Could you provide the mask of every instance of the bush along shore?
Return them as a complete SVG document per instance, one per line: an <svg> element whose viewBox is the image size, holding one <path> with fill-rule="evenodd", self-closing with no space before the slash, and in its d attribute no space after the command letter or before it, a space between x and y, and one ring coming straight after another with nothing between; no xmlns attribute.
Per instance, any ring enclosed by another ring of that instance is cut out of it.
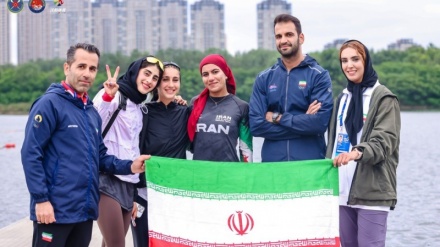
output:
<svg viewBox="0 0 440 247"><path fill-rule="evenodd" d="M403 51L386 50L380 51L371 51L374 67L378 74L380 83L385 85L398 96L403 111L415 111L440 110L440 48L431 45L426 48L416 46ZM255 78L259 73L275 64L279 55L277 51L261 50L254 50L244 53L229 54L225 51L213 49L204 52L196 51L170 49L161 51L154 55L165 61L175 61L182 67L182 85L180 93L184 98L189 100L203 90L203 86L198 68L200 60L206 55L212 53L218 53L224 56L232 68L237 84L237 95L244 100L249 100ZM58 59L50 60L37 60L18 65L0 65L0 114L27 114L33 101L45 92L51 82L59 82L65 78L63 70L63 60ZM337 49L327 49L322 51L309 53L322 67L328 70L332 79L334 98L338 95L346 85L346 79L341 71ZM131 61L150 54L134 51L129 57L120 53L112 54L105 54L101 55L99 71L94 84L89 92L90 98L94 96L106 79L105 64L113 68L120 66L122 71L126 70Z"/></svg>

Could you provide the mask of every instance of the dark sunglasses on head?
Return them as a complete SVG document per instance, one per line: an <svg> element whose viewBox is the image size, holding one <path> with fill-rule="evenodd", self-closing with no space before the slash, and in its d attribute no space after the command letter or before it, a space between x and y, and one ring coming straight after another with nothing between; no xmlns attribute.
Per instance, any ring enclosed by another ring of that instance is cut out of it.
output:
<svg viewBox="0 0 440 247"><path fill-rule="evenodd" d="M173 62L167 62L169 61L165 62L164 61L164 66L165 68L171 66L176 68L180 71L181 68L180 67L177 63Z"/></svg>
<svg viewBox="0 0 440 247"><path fill-rule="evenodd" d="M157 58L152 56L148 56L147 58L146 56L146 61L153 64L158 64L161 70L163 71L164 69L164 64Z"/></svg>

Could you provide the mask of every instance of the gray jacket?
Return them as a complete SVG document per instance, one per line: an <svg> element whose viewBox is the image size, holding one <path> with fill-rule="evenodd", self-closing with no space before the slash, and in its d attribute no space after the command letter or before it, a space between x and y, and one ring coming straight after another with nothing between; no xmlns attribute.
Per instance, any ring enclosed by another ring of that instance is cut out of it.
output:
<svg viewBox="0 0 440 247"><path fill-rule="evenodd" d="M396 183L396 173L399 157L400 131L401 127L400 110L398 99L389 89L380 84L373 92L368 113L359 144L353 147L363 151L363 156L358 162L354 175L348 199L348 205L388 206L393 210L397 202ZM329 136L326 157L331 159L334 145L337 120L337 114L341 97L338 97L334 105L333 111L329 126Z"/></svg>

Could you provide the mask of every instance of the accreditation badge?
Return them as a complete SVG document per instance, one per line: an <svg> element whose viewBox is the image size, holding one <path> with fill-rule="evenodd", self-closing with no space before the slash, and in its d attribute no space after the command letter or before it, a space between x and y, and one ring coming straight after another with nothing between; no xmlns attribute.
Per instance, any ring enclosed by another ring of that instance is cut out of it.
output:
<svg viewBox="0 0 440 247"><path fill-rule="evenodd" d="M337 137L337 142L336 146L335 157L342 153L346 153L349 152L350 147L350 143L349 139L348 134L344 133L339 133Z"/></svg>
<svg viewBox="0 0 440 247"><path fill-rule="evenodd" d="M138 208L136 217L139 218L141 217L145 210L145 207L138 203L135 204L137 204L137 208Z"/></svg>

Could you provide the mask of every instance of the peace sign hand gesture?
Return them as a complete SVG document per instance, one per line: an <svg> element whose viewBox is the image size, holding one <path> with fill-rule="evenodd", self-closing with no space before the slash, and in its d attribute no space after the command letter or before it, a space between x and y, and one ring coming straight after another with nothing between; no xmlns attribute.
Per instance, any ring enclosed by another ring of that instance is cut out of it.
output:
<svg viewBox="0 0 440 247"><path fill-rule="evenodd" d="M119 85L117 84L117 80L119 72L120 67L118 66L115 71L114 75L112 77L110 69L108 65L106 65L106 70L108 79L104 82L103 86L104 84L105 93L113 98L118 90L119 89Z"/></svg>

